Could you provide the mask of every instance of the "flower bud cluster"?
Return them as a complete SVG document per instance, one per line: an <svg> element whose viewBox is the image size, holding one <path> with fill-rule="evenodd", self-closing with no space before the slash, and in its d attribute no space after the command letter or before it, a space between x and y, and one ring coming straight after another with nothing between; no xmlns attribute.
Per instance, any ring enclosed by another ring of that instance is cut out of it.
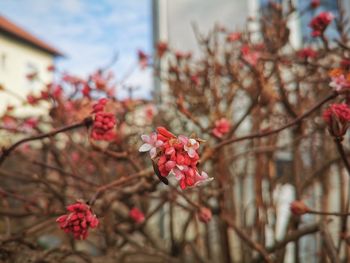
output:
<svg viewBox="0 0 350 263"><path fill-rule="evenodd" d="M94 110L91 112L95 114L94 118L94 122L92 128L91 134L91 138L95 140L105 140L109 141L114 139L115 138L115 134L113 130L114 126L115 128L116 122L115 117L113 113L105 112L104 111L106 104L109 101L106 99L100 99L97 103L93 105L93 109Z"/></svg>
<svg viewBox="0 0 350 263"><path fill-rule="evenodd" d="M342 138L345 134L349 126L350 120L350 108L347 104L343 103L341 104L331 104L323 113L323 118L326 123L327 123L329 131L331 135L338 138Z"/></svg>
<svg viewBox="0 0 350 263"><path fill-rule="evenodd" d="M72 233L75 239L79 240L87 238L88 234L88 228L95 228L98 226L99 222L97 218L93 213L88 205L79 201L74 204L68 206L66 210L70 213L58 217L56 221L59 225L61 229L68 233Z"/></svg>
<svg viewBox="0 0 350 263"><path fill-rule="evenodd" d="M142 135L141 137L144 143L139 149L140 152L144 152L149 151L152 159L156 162L160 175L166 178L169 174L173 174L178 181L182 189L189 187L195 186L204 182L211 180L205 172L199 173L197 167L199 159L198 151L199 147L199 141L193 138L189 138L183 135L177 137L173 134L163 127L158 127L156 132L155 132L150 135Z"/></svg>

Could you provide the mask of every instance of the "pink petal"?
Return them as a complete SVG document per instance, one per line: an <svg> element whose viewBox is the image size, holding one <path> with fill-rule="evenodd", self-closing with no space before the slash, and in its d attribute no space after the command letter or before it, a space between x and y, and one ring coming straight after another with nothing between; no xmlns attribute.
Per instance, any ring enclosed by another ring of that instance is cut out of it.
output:
<svg viewBox="0 0 350 263"><path fill-rule="evenodd" d="M200 176L205 179L209 178L208 174L206 172L202 171Z"/></svg>
<svg viewBox="0 0 350 263"><path fill-rule="evenodd" d="M175 151L174 147L170 147L166 149L165 152L166 155L170 155L175 152Z"/></svg>
<svg viewBox="0 0 350 263"><path fill-rule="evenodd" d="M178 138L184 145L186 145L189 139L185 136L183 135L179 135Z"/></svg>
<svg viewBox="0 0 350 263"><path fill-rule="evenodd" d="M157 134L154 132L152 132L150 136L150 140L153 145L157 140Z"/></svg>
<svg viewBox="0 0 350 263"><path fill-rule="evenodd" d="M179 169L175 168L170 172L172 172L177 180L181 180L184 176L184 175Z"/></svg>
<svg viewBox="0 0 350 263"><path fill-rule="evenodd" d="M168 171L172 170L175 166L177 164L173 161L170 161L166 162L165 166Z"/></svg>
<svg viewBox="0 0 350 263"><path fill-rule="evenodd" d="M150 139L151 139L149 135L141 135L141 140L142 138L143 142L148 143L150 143Z"/></svg>
<svg viewBox="0 0 350 263"><path fill-rule="evenodd" d="M159 147L163 145L163 141L157 140L155 144L155 147Z"/></svg>
<svg viewBox="0 0 350 263"><path fill-rule="evenodd" d="M149 151L151 152L149 152L152 159L156 157L157 153L156 148L154 147Z"/></svg>
<svg viewBox="0 0 350 263"><path fill-rule="evenodd" d="M201 180L200 180L196 182L195 183L193 186L199 186L204 185L214 180L214 178L212 177L207 179Z"/></svg>

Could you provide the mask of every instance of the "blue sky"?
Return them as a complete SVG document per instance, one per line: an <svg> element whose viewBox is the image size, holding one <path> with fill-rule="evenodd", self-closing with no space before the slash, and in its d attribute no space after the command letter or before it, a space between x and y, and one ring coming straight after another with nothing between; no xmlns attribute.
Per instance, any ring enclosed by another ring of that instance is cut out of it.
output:
<svg viewBox="0 0 350 263"><path fill-rule="evenodd" d="M120 80L137 62L137 50L140 49L151 52L151 5L150 0L35 0L0 0L0 13L66 54L66 58L58 61L59 68L81 76L85 76L101 66L108 64L115 53L119 54L118 60L112 69ZM139 97L149 97L152 83L150 70L142 71L137 69L128 79L125 84L141 87L135 95ZM124 97L126 93L119 88L118 92L120 97Z"/></svg>

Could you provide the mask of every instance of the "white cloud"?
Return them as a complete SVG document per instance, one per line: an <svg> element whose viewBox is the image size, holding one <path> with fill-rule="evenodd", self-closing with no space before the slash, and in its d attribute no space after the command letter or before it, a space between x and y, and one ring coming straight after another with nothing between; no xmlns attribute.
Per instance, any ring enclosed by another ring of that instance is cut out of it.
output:
<svg viewBox="0 0 350 263"><path fill-rule="evenodd" d="M59 4L62 8L63 11L68 12L71 14L78 14L85 11L86 8L85 7L84 2L85 4L87 3L80 0L62 0L58 1L53 1Z"/></svg>

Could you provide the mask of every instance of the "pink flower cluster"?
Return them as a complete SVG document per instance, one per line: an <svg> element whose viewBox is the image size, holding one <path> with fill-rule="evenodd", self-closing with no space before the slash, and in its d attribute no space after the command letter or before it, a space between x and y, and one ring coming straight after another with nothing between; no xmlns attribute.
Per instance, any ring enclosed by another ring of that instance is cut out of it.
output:
<svg viewBox="0 0 350 263"><path fill-rule="evenodd" d="M199 147L199 143L196 139L187 137L183 135L177 137L173 134L163 127L158 127L156 132L155 132L150 135L142 135L141 137L144 143L139 149L140 152L150 152L151 157L156 163L161 176L166 177L172 173L179 182L181 189L198 185L204 182L212 180L205 172L199 173L197 167L199 156L197 151Z"/></svg>
<svg viewBox="0 0 350 263"><path fill-rule="evenodd" d="M331 23L334 18L333 14L329 12L321 12L321 13L312 19L309 25L309 26L312 30L312 35L313 37L317 37L321 36L326 29L329 24Z"/></svg>
<svg viewBox="0 0 350 263"><path fill-rule="evenodd" d="M341 104L331 104L323 113L323 118L326 123L327 123L329 130L331 134L332 135L336 137L343 137L345 134L349 125L350 119L350 108L347 104L343 103Z"/></svg>
<svg viewBox="0 0 350 263"><path fill-rule="evenodd" d="M129 212L129 216L135 223L140 224L144 222L145 218L145 216L142 211L140 211L137 207L133 207Z"/></svg>
<svg viewBox="0 0 350 263"><path fill-rule="evenodd" d="M78 240L82 239L86 239L88 235L88 228L95 228L98 226L99 222L95 215L92 212L89 206L79 201L76 203L68 206L66 210L70 213L58 217L56 221L59 225L61 229L67 233L71 232L73 234L74 238Z"/></svg>
<svg viewBox="0 0 350 263"><path fill-rule="evenodd" d="M214 129L213 128L212 132L217 138L221 138L226 134L228 133L230 129L230 125L229 121L225 118L221 118L221 119L216 121Z"/></svg>
<svg viewBox="0 0 350 263"><path fill-rule="evenodd" d="M114 139L115 138L115 134L113 130L116 124L115 117L113 113L104 112L105 106L108 101L107 99L100 99L97 103L93 105L93 109L92 113L96 114L95 115L91 133L91 138L95 140L105 140L109 141Z"/></svg>
<svg viewBox="0 0 350 263"><path fill-rule="evenodd" d="M350 88L350 82L343 74L339 74L341 75L331 77L331 81L329 85L337 91L341 91L341 90Z"/></svg>

